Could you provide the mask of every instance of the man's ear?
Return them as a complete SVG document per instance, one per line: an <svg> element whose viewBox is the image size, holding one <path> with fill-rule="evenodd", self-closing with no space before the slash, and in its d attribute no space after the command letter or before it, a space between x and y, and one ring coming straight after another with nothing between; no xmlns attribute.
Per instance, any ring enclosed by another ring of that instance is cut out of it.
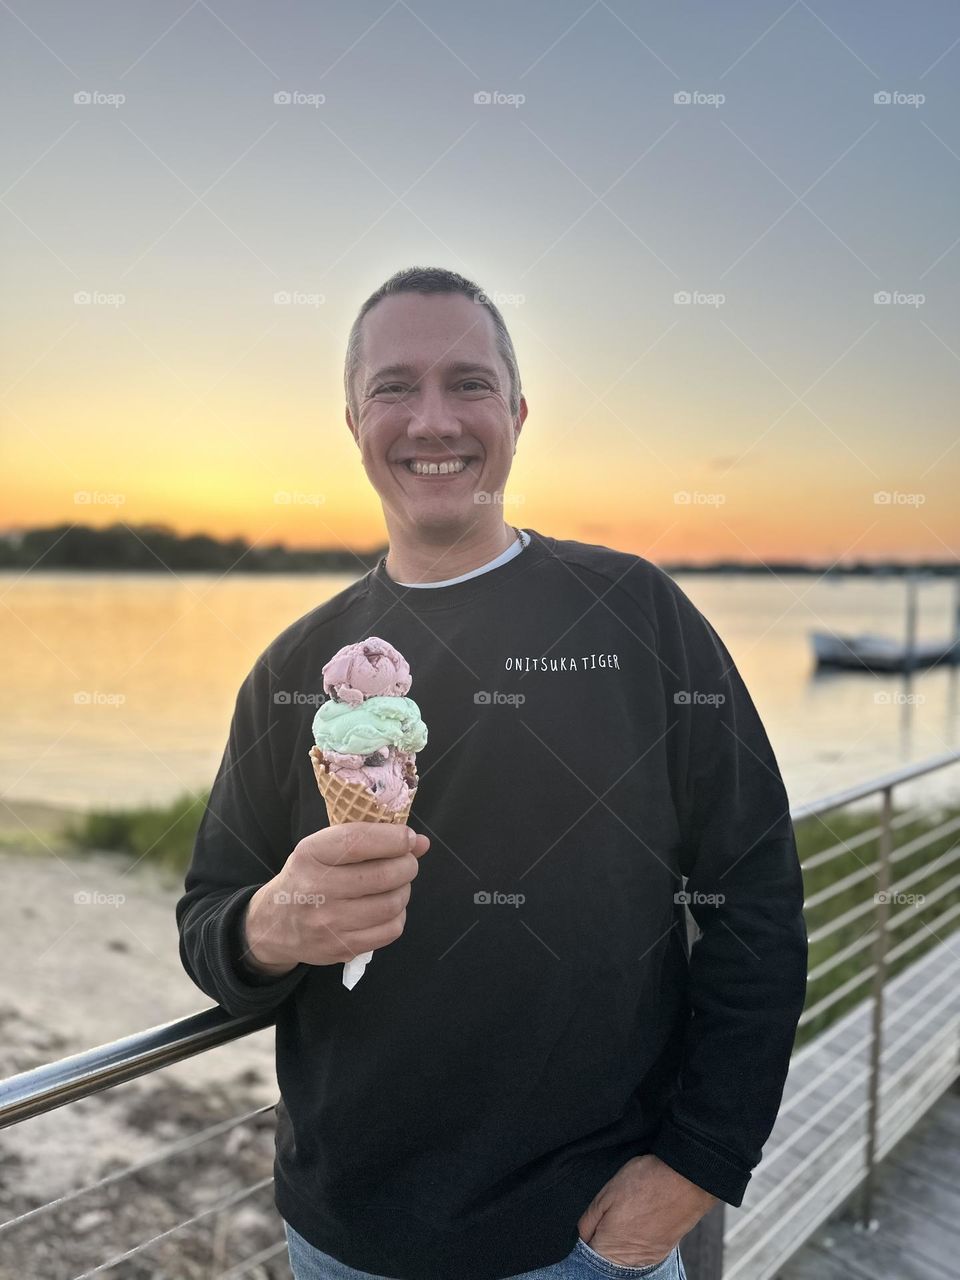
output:
<svg viewBox="0 0 960 1280"><path fill-rule="evenodd" d="M514 452L516 452L516 447L522 428L524 422L528 412L528 408L525 397L521 396L517 419L515 423L514 432Z"/></svg>

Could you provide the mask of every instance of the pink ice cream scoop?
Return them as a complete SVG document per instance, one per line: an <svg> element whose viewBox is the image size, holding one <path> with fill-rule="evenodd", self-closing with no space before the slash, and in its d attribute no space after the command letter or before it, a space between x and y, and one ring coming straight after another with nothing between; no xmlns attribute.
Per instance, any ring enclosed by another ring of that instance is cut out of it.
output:
<svg viewBox="0 0 960 1280"><path fill-rule="evenodd" d="M417 782L414 763L415 753L398 750L392 747L384 747L366 757L361 754L340 753L329 751L322 754L327 768L343 782L357 784L366 788L381 806L391 810L401 810L409 805Z"/></svg>
<svg viewBox="0 0 960 1280"><path fill-rule="evenodd" d="M349 706L357 706L368 696L405 696L412 684L409 666L401 654L385 640L372 636L363 641L342 647L322 668L324 692Z"/></svg>

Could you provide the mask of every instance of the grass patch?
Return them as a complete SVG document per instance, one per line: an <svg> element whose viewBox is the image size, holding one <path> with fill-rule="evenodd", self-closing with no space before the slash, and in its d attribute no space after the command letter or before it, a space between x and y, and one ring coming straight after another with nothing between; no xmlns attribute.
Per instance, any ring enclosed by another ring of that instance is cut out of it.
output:
<svg viewBox="0 0 960 1280"><path fill-rule="evenodd" d="M173 871L184 873L189 864L196 834L210 793L185 794L166 806L91 811L69 825L66 834L74 844L84 849L121 852Z"/></svg>
<svg viewBox="0 0 960 1280"><path fill-rule="evenodd" d="M874 899L878 886L876 874L868 871L879 860L879 835L858 842L871 828L880 826L880 806L858 812L837 811L796 824L798 848L804 865L818 853L842 842L844 849L822 865L804 868L807 930L809 935L847 913L861 908L860 913L824 938L809 943L809 971L865 939L877 921ZM950 884L957 879L957 865L947 857L956 848L960 832L950 830L914 852L901 852L912 842L960 816L960 806L932 806L915 817L903 808L893 807L890 880L894 894L905 880L902 893L910 897L888 903L887 952L915 937L917 943L887 964L887 980L917 961L927 951L938 945L957 928L958 916L938 924L938 918L960 902L960 884ZM817 1036L849 1009L871 995L872 981L868 974L875 958L871 943L842 959L808 985L807 1010L844 984L862 975L862 981L797 1031L797 1046ZM858 875L862 877L824 902L811 905L809 900L824 889ZM934 1001L946 992L941 990L932 997ZM942 857L944 866L935 865Z"/></svg>

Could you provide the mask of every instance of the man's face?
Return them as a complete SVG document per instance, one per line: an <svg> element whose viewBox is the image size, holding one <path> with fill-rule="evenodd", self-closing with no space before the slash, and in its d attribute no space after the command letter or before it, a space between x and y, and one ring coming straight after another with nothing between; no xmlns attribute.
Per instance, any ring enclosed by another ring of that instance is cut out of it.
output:
<svg viewBox="0 0 960 1280"><path fill-rule="evenodd" d="M484 307L461 294L403 293L382 299L363 319L361 361L354 388L358 406L358 422L353 422L348 408L347 421L361 451L363 467L386 509L406 528L439 528L462 534L479 520L500 519L502 511L490 498L475 500L476 493L501 494L510 472L516 440L528 408L522 399L517 420L510 419L508 370L497 350L493 319ZM410 461L454 464L447 474L415 474Z"/></svg>

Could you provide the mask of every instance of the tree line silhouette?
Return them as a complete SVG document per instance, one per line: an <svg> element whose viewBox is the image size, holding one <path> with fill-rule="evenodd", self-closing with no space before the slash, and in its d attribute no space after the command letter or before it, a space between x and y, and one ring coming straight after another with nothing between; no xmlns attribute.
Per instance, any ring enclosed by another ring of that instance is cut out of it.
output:
<svg viewBox="0 0 960 1280"><path fill-rule="evenodd" d="M9 534L0 538L0 568L73 569L124 571L207 571L257 573L286 572L330 572L361 573L374 566L388 547L359 553L343 548L290 549L283 544L253 545L243 538L221 540L202 533L181 535L165 524L128 525L117 523L101 528L79 525L62 524Z"/></svg>

